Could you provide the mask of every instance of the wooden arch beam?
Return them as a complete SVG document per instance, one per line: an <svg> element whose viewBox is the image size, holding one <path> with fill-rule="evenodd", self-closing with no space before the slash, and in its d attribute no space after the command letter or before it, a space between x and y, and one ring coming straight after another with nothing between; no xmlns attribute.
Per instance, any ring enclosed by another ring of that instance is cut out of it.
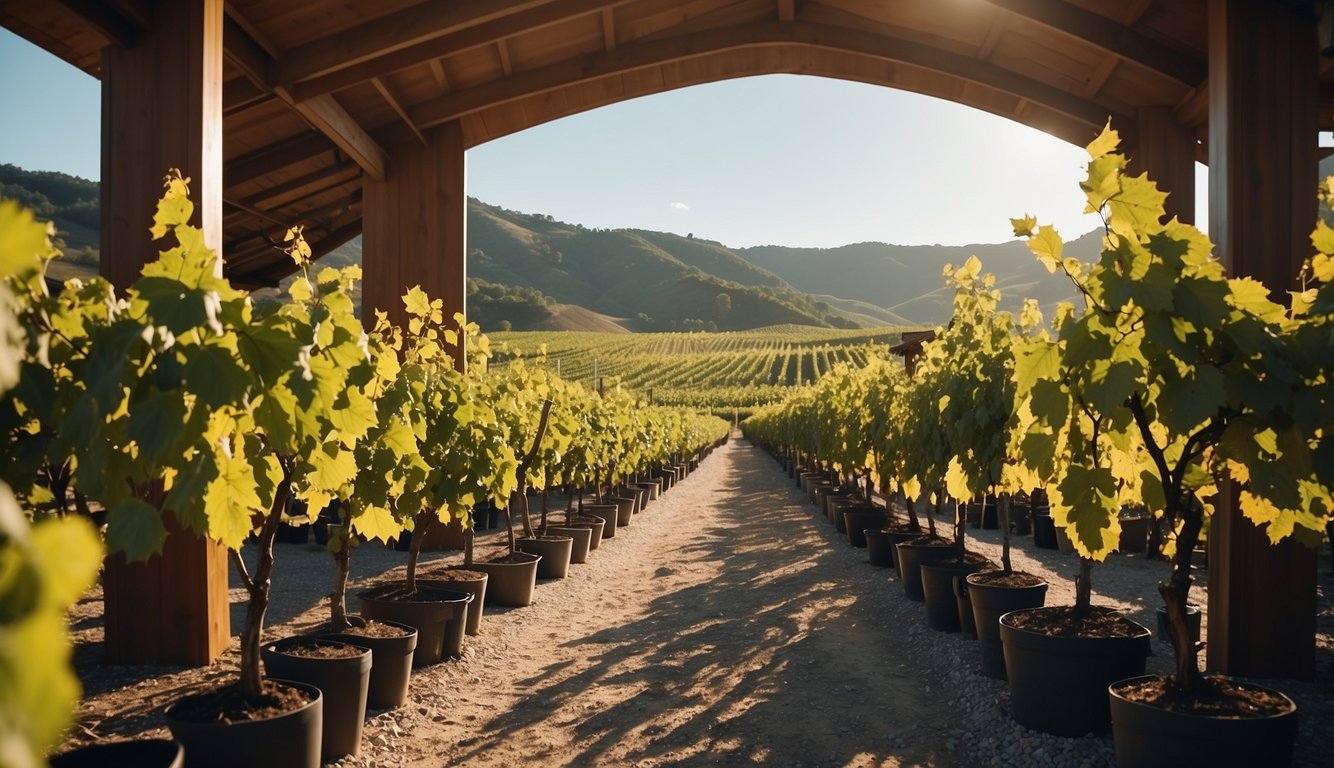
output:
<svg viewBox="0 0 1334 768"><path fill-rule="evenodd" d="M601 12L605 13L631 0L568 0L560 3L548 4L441 35L408 46L392 48L355 62L349 62L324 74L304 80L296 80L290 72L281 68L275 75L277 85L289 87L298 102L342 89L418 65L437 61L442 57L496 43L514 35L538 30L582 16Z"/></svg>
<svg viewBox="0 0 1334 768"><path fill-rule="evenodd" d="M414 123L422 128L439 125L479 111L568 87L731 50L776 46L792 46L833 50L935 71L1032 101L1097 129L1110 117L1120 125L1133 126L1134 118L1116 113L1097 102L967 56L962 56L904 39L838 27L806 23L773 21L711 30L628 45L516 74L508 78L455 92L422 104L410 112Z"/></svg>
<svg viewBox="0 0 1334 768"><path fill-rule="evenodd" d="M1195 87L1207 79L1209 65L1205 59L1164 45L1118 22L1061 0L986 0L992 5L1098 47L1125 60L1133 62L1190 87Z"/></svg>
<svg viewBox="0 0 1334 768"><path fill-rule="evenodd" d="M343 31L310 41L285 52L273 71L273 84L290 85L348 68L451 33L501 19L551 3L553 0L474 0L470 2L430 2L420 3Z"/></svg>

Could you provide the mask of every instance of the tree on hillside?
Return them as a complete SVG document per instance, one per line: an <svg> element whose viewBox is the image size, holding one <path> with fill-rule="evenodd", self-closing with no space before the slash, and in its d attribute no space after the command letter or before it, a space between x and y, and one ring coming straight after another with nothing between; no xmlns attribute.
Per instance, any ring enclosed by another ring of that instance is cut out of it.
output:
<svg viewBox="0 0 1334 768"><path fill-rule="evenodd" d="M720 321L728 315L732 307L732 303L731 296L725 292L721 292L715 298L715 305L717 312L717 316Z"/></svg>

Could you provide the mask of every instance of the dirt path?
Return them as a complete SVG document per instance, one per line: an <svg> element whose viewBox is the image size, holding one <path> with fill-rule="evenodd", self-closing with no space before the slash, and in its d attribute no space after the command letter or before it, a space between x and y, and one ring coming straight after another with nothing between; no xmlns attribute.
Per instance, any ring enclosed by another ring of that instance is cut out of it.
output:
<svg viewBox="0 0 1334 768"><path fill-rule="evenodd" d="M845 766L945 764L943 724L909 663L899 657L880 619L891 596L882 579L865 582L868 569L811 525L811 507L774 463L744 441L732 441L594 553L588 564L574 566L568 579L539 585L534 606L487 612L481 637L469 638L465 659L415 674L411 692L419 703L376 721L368 763L404 750L408 765L513 765L533 759L544 765L708 765L748 763Z"/></svg>

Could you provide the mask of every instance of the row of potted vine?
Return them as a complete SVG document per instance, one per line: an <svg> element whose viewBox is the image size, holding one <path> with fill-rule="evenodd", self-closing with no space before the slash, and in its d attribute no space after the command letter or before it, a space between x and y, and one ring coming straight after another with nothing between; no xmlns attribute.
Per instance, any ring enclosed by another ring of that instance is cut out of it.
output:
<svg viewBox="0 0 1334 768"><path fill-rule="evenodd" d="M471 510L486 497L508 501L532 546L540 546L548 517L535 529L527 510L528 492L556 486L603 489L696 454L727 435L723 420L643 404L619 389L601 395L562 380L541 366L489 367L490 342L459 315L448 325L440 301L413 287L403 298L407 324L399 328L381 311L363 327L352 299L360 268L312 270L311 251L298 230L289 230L283 245L298 273L285 300L261 305L228 283L202 232L192 225L187 181L174 172L167 177L151 233L168 245L122 295L102 278L70 281L53 293L45 281L46 266L56 255L48 228L11 203L0 204L0 261L5 279L0 385L10 387L0 400L0 476L24 503L21 508L0 497L6 555L12 544L27 571L0 596L27 644L5 644L3 654L39 651L47 663L33 666L33 684L15 687L42 700L4 701L4 722L23 724L13 740L37 763L68 726L79 688L70 671L63 611L95 578L103 550L140 562L159 552L169 528L177 526L225 544L250 598L241 635L239 684L185 698L169 711L174 735L185 744L192 764L317 765L324 752L357 749L349 727L320 728L329 692L262 677L260 640L270 595L275 535L298 508L310 522L325 508L338 510L330 549L338 565L329 631L355 632L343 606L351 552L358 542L412 535L407 582L382 589L379 597L411 602L427 592L415 583L416 558L432 526L453 522L471 528ZM285 642L262 653L271 673L301 676L310 663ZM272 739L264 711L294 711L314 738ZM101 543L82 514L91 499L106 507ZM351 654L349 665L371 669L369 655L323 645L305 655ZM445 646L422 633L417 639L425 659ZM51 541L72 545L57 566L47 549ZM247 540L256 548L253 573L238 553ZM507 557L521 558L511 522ZM460 610L453 602L436 613Z"/></svg>
<svg viewBox="0 0 1334 768"><path fill-rule="evenodd" d="M954 291L952 320L924 348L914 376L886 360L840 370L782 403L760 410L742 425L746 436L815 475L859 488L862 497L900 499L909 520L886 530L905 539L923 534L917 505L933 496L938 513L949 499L996 498L1005 538L999 569L965 550L964 524L954 526L954 542L938 540L930 514L925 537L898 544L895 555L910 597L918 584L970 596L989 672L1008 671L1016 721L1040 730L1069 735L1108 728L1109 714L1121 766L1290 763L1296 728L1294 704L1282 694L1199 670L1199 634L1192 634L1188 617L1192 557L1213 506L1228 493L1273 542L1292 536L1315 546L1334 515L1334 351L1334 231L1320 221L1311 237L1314 247L1287 308L1270 300L1271 290L1250 278L1227 277L1205 234L1176 220L1163 222L1163 195L1145 175L1130 177L1111 126L1089 145L1088 179L1080 184L1088 207L1106 224L1101 259L1090 265L1065 255L1058 233L1027 216L1012 223L1041 262L1069 278L1085 306L1059 305L1050 331L1032 299L1016 317L996 309L1001 295L975 258L945 274ZM1092 565L1118 548L1125 507L1147 508L1163 533L1161 551L1171 556L1171 576L1160 588L1175 656L1175 675L1142 678L1149 630L1091 604ZM1082 558L1075 605L1016 610L1044 592L1035 576L1014 572L1008 555L1011 499L1035 488L1049 496L1050 517ZM1053 647L1071 635L1098 637L1094 646L1124 651L1121 662L1071 657ZM1015 680L1032 664L1046 671L1049 687L1035 689ZM931 611L932 626L953 623L953 610ZM923 558L948 561L914 567ZM1334 181L1321 188L1328 203ZM1003 586L1006 602L992 605Z"/></svg>

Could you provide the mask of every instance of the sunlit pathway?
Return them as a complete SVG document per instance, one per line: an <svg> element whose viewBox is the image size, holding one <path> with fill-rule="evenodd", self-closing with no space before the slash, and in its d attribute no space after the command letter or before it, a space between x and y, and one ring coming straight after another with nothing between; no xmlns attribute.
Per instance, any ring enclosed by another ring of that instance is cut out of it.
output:
<svg viewBox="0 0 1334 768"><path fill-rule="evenodd" d="M589 564L573 566L569 579L540 585L534 606L488 611L481 637L470 638L465 658L415 674L410 707L371 718L367 749L356 764L465 765L657 765L678 764L855 765L947 764L948 724L884 624L891 587L843 543L813 523L812 507L774 463L744 440L734 440L594 553Z"/></svg>

